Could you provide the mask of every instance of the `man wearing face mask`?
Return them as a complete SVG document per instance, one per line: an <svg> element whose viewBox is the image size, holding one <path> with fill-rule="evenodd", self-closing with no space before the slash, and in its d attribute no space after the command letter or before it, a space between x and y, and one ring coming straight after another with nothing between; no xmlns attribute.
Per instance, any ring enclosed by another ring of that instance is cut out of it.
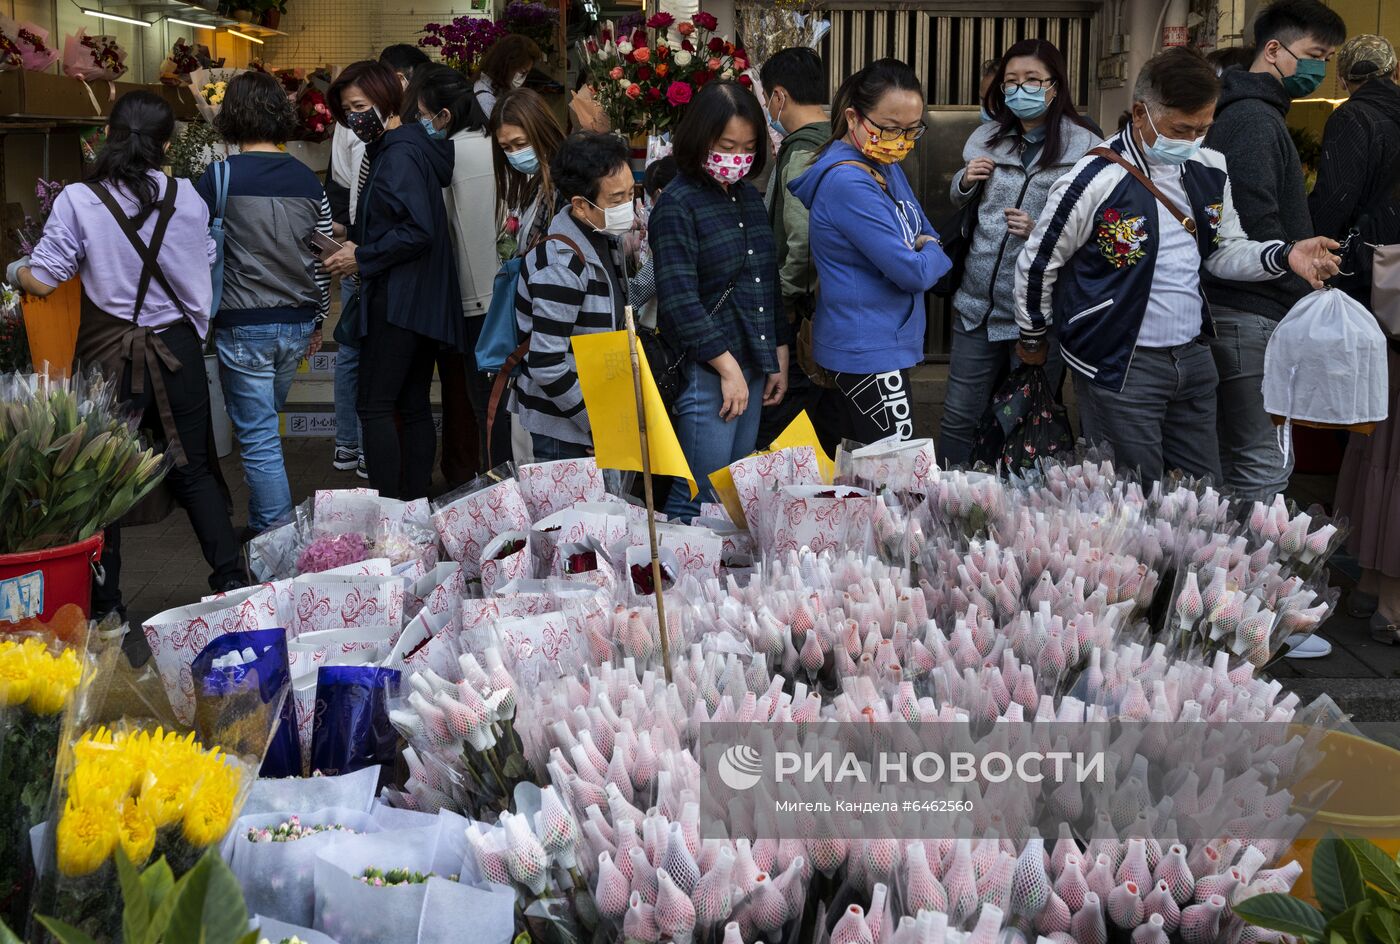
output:
<svg viewBox="0 0 1400 944"><path fill-rule="evenodd" d="M1221 73L1222 91L1206 145L1221 152L1232 172L1232 197L1245 232L1255 240L1299 240L1313 235L1302 166L1285 121L1292 100L1316 94L1325 75L1328 59L1347 34L1341 17L1317 0L1275 0L1258 15L1254 24L1255 54L1249 69L1231 68ZM1266 283L1246 283L1208 275L1204 282L1217 332L1211 346L1220 376L1218 399L1218 431L1223 480L1243 501L1269 500L1288 485L1293 459L1280 450L1273 424L1264 409L1262 391L1265 348L1277 324L1310 289L1304 280L1290 276Z"/></svg>
<svg viewBox="0 0 1400 944"><path fill-rule="evenodd" d="M509 405L532 440L534 460L540 462L582 457L592 453L591 427L576 373L571 341L573 336L617 330L622 326L627 282L619 241L634 225L633 182L626 142L614 135L582 131L565 140L551 165L551 174L564 203L554 217L544 239L526 253L516 298L516 318L521 333L529 337L529 347Z"/></svg>
<svg viewBox="0 0 1400 944"><path fill-rule="evenodd" d="M1073 372L1085 439L1112 447L1119 468L1138 470L1149 484L1171 470L1219 478L1220 457L1215 437L1217 370L1207 342L1215 332L1201 287L1202 273L1239 282L1271 282L1291 270L1315 287L1337 272L1336 241L1322 237L1298 242L1249 239L1231 200L1233 184L1220 153L1200 146L1213 117L1220 84L1211 66L1196 51L1179 47L1149 59L1136 81L1130 124L1103 147L1091 149L1051 190L1046 207L1017 261L1015 304L1020 333L1018 355L1029 364L1044 362L1048 327L1055 325L1064 359Z"/></svg>

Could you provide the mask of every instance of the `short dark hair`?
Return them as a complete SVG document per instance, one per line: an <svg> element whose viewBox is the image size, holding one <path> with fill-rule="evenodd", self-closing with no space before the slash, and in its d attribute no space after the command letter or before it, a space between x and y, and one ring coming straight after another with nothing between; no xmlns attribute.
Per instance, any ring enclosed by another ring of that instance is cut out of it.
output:
<svg viewBox="0 0 1400 944"><path fill-rule="evenodd" d="M655 161L648 165L644 173L643 186L644 191L653 198L671 182L677 174L677 166L675 156L668 155Z"/></svg>
<svg viewBox="0 0 1400 944"><path fill-rule="evenodd" d="M1267 42L1274 40L1285 46L1309 35L1328 46L1339 46L1346 38L1346 25L1338 14L1317 0L1275 0L1257 14L1254 24L1254 47L1257 56Z"/></svg>
<svg viewBox="0 0 1400 944"><path fill-rule="evenodd" d="M1220 90L1220 83L1213 67L1198 51L1189 47L1175 47L1156 55L1147 61L1140 71L1134 87L1134 101L1141 101L1150 106L1178 109L1187 112L1198 112L1218 100Z"/></svg>
<svg viewBox="0 0 1400 944"><path fill-rule="evenodd" d="M498 94L510 89L513 75L521 69L541 60L544 56L538 45L529 37L519 34L508 34L493 44L481 58L480 73L489 78Z"/></svg>
<svg viewBox="0 0 1400 944"><path fill-rule="evenodd" d="M401 116L406 122L421 117L431 117L446 109L452 117L445 131L449 137L463 130L485 131L486 119L476 100L471 84L460 71L441 64L430 64L415 71L404 96ZM425 116L419 113L420 100L427 105L429 112Z"/></svg>
<svg viewBox="0 0 1400 944"><path fill-rule="evenodd" d="M403 87L397 75L389 65L373 60L362 60L346 67L332 83L327 94L327 105L334 119L344 125L346 113L341 100L344 91L351 86L357 86L380 112L382 116L387 117L400 112L403 95Z"/></svg>
<svg viewBox="0 0 1400 944"><path fill-rule="evenodd" d="M1021 40L1011 45L999 60L999 77L1004 77L1011 60L1026 57L1039 61L1055 84L1056 93L1046 112L1044 144L1040 161L1043 165L1055 164L1063 155L1065 136L1062 131L1062 121L1066 120L1085 128L1090 128L1073 104L1071 83L1063 56L1056 46L1043 39L1033 38ZM1013 137L1019 139L1023 132L1021 121L1005 104L1004 82L996 81L989 88L984 104L989 114L995 116L998 126L989 143L993 146Z"/></svg>
<svg viewBox="0 0 1400 944"><path fill-rule="evenodd" d="M553 160L551 168L554 183L566 201L578 195L596 204L601 188L602 180L627 165L630 157L630 147L618 135L581 131L566 138Z"/></svg>
<svg viewBox="0 0 1400 944"><path fill-rule="evenodd" d="M281 83L267 72L247 71L239 74L229 81L221 108L213 122L214 128L224 140L231 144L240 145L263 142L278 144L285 142L296 125L296 113Z"/></svg>
<svg viewBox="0 0 1400 944"><path fill-rule="evenodd" d="M385 64L395 71L411 79L414 73L418 68L430 64L432 60L421 50L415 46L410 44L401 43L388 46L383 49L378 57L380 62Z"/></svg>
<svg viewBox="0 0 1400 944"><path fill-rule="evenodd" d="M1252 64L1255 57L1254 51L1251 47L1243 46L1219 47L1207 54L1206 59L1213 66L1222 72L1228 69L1236 67L1248 69Z"/></svg>
<svg viewBox="0 0 1400 944"><path fill-rule="evenodd" d="M828 100L828 78L826 69L820 56L809 47L790 47L778 51L763 64L760 70L760 80L765 91L770 93L774 87L781 86L798 105L825 105Z"/></svg>
<svg viewBox="0 0 1400 944"><path fill-rule="evenodd" d="M1002 60L999 56L983 60L981 67L981 78L994 77L999 77L1003 71L1002 66Z"/></svg>
<svg viewBox="0 0 1400 944"><path fill-rule="evenodd" d="M704 170L710 153L731 119L738 117L750 124L757 144L754 160L746 177L757 178L762 174L770 148L767 142L767 126L757 99L749 89L732 79L708 82L689 104L673 135L673 152L679 172L697 181L713 183Z"/></svg>

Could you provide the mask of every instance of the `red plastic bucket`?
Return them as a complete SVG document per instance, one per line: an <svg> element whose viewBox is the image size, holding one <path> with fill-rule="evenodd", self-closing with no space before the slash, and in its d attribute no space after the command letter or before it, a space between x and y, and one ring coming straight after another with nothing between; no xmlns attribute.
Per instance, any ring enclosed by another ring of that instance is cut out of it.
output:
<svg viewBox="0 0 1400 944"><path fill-rule="evenodd" d="M85 618L90 613L93 572L103 550L103 534L99 532L86 540L65 546L38 551L0 555L0 626L36 619L47 624L60 608L70 604L80 608Z"/></svg>

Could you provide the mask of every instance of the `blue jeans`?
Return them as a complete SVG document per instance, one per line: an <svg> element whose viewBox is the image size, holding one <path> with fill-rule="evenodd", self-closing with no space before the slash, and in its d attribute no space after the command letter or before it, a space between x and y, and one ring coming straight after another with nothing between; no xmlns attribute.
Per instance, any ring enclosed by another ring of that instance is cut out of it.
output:
<svg viewBox="0 0 1400 944"><path fill-rule="evenodd" d="M1268 503L1287 487L1293 468L1293 457L1283 453L1279 446L1276 429L1264 408L1263 385L1265 350L1278 323L1269 318L1219 306L1212 306L1217 337L1210 342L1220 379L1217 404L1217 425L1222 472L1221 484L1229 488L1243 501Z"/></svg>
<svg viewBox="0 0 1400 944"><path fill-rule="evenodd" d="M989 341L985 324L971 330L965 328L956 313L953 319L949 377L938 443L938 457L948 467L966 466L970 461L978 428L991 403L993 397L1010 372L1022 364L1015 353L1016 341ZM1052 334L1045 369L1052 390L1059 391L1064 377L1064 363L1059 353L1059 347Z"/></svg>
<svg viewBox="0 0 1400 944"><path fill-rule="evenodd" d="M537 433L531 433L534 462L541 463L561 460L586 458L589 454L589 447L583 444L576 443Z"/></svg>
<svg viewBox="0 0 1400 944"><path fill-rule="evenodd" d="M226 407L239 442L245 477L250 490L249 529L264 531L292 514L291 494L285 470L278 419L314 328L311 322L216 328L215 340Z"/></svg>
<svg viewBox="0 0 1400 944"><path fill-rule="evenodd" d="M686 366L687 382L675 405L674 416L676 433L699 490L698 495L692 500L687 482L676 479L663 509L670 519L687 522L699 513L701 503L717 501L709 479L710 474L752 453L756 447L766 376L758 371L745 371L749 387L748 407L740 417L728 422L719 417L723 401L720 376L716 373L691 363Z"/></svg>
<svg viewBox="0 0 1400 944"><path fill-rule="evenodd" d="M1133 353L1123 389L1116 392L1097 385L1077 372L1073 374L1084 437L1091 445L1111 445L1117 469L1140 471L1145 492L1167 472L1179 469L1192 476L1209 476L1218 483L1220 460L1216 437L1216 393L1218 377L1210 349L1200 341L1169 348L1137 348Z"/></svg>
<svg viewBox="0 0 1400 944"><path fill-rule="evenodd" d="M334 383L336 425L335 444L340 447L358 450L360 446L360 423L356 407L358 386L359 348L343 344L338 347ZM342 304L355 292L354 280L343 279L340 284Z"/></svg>

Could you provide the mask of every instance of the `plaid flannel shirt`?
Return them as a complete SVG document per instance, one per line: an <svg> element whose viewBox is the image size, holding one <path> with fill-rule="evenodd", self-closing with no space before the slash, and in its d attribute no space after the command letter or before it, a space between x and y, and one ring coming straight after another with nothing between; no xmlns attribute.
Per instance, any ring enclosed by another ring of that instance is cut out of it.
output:
<svg viewBox="0 0 1400 944"><path fill-rule="evenodd" d="M698 363L705 363L728 351L745 368L768 374L778 372L777 347L791 344L792 328L784 315L776 249L762 197L747 181L730 186L727 192L714 183L681 175L665 188L650 216L648 228L658 287L658 323L661 330ZM731 280L735 288L723 305L717 306Z"/></svg>

